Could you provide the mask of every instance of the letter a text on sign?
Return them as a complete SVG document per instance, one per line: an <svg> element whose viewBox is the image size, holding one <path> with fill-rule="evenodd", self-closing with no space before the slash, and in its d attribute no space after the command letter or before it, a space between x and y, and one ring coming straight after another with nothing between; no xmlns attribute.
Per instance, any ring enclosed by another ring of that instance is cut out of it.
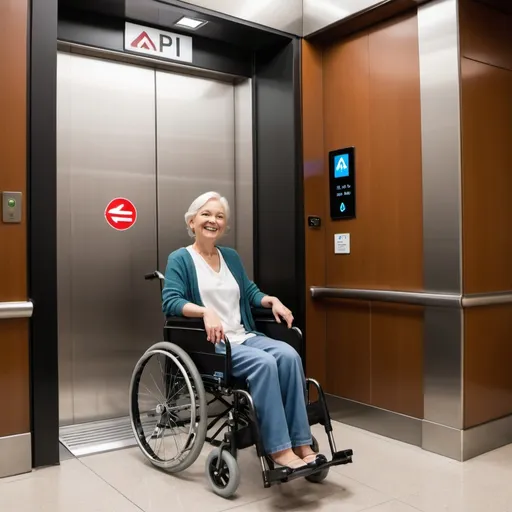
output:
<svg viewBox="0 0 512 512"><path fill-rule="evenodd" d="M125 24L124 47L125 51L134 52L148 56L184 62L192 63L193 59L193 42L192 37L163 31L153 28L126 22Z"/></svg>
<svg viewBox="0 0 512 512"><path fill-rule="evenodd" d="M124 231L132 227L135 223L137 219L137 211L134 204L126 198L114 198L107 206L104 213L107 223L116 230L120 231Z"/></svg>

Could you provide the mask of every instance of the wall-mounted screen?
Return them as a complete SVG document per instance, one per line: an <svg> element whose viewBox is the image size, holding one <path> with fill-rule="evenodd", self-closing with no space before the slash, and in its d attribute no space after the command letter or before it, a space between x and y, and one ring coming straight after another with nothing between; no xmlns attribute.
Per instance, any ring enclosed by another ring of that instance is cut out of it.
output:
<svg viewBox="0 0 512 512"><path fill-rule="evenodd" d="M330 215L333 220L356 218L356 199L355 176L355 147L350 147L329 152L329 173L330 195Z"/></svg>

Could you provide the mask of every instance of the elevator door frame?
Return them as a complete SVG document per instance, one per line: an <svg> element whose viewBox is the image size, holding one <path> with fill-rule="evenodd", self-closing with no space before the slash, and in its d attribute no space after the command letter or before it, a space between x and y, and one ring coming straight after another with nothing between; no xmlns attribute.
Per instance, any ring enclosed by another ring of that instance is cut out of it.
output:
<svg viewBox="0 0 512 512"><path fill-rule="evenodd" d="M254 278L262 289L283 299L294 311L297 324L304 332L304 244L300 107L300 63L301 43L299 38L248 23L228 22L237 26L235 31L223 26L225 20L211 12L211 18L221 30L222 38L211 43L198 33L194 35L200 49L192 67L221 71L240 70L247 77L253 77L254 139ZM27 202L29 229L29 296L34 304L30 336L31 380L31 420L33 464L35 468L59 463L59 451L57 297L56 226L57 213L56 204L56 55L61 23L57 0L33 0L31 4L31 19L29 44L30 64L29 75L28 184ZM75 25L67 23L65 41L109 49L122 50L122 19L111 24L105 15L89 13L75 18ZM219 53L223 49L229 50L224 54Z"/></svg>

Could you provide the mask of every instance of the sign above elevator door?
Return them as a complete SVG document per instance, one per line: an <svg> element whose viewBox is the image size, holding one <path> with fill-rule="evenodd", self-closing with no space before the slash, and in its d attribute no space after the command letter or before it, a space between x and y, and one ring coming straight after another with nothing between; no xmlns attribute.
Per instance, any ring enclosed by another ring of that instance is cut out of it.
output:
<svg viewBox="0 0 512 512"><path fill-rule="evenodd" d="M193 42L192 37L163 31L153 28L125 22L124 47L125 51L134 52L148 56L184 62L192 63L193 57Z"/></svg>
<svg viewBox="0 0 512 512"><path fill-rule="evenodd" d="M137 219L137 211L135 205L130 200L123 198L114 198L107 206L104 214L107 222L113 229L120 231L124 231L132 227L135 223Z"/></svg>

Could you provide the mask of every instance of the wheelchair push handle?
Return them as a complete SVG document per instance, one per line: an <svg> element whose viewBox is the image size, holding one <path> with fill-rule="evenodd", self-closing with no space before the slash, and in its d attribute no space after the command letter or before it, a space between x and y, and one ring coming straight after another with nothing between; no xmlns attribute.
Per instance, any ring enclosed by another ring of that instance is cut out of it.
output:
<svg viewBox="0 0 512 512"><path fill-rule="evenodd" d="M147 280L152 280L159 279L160 281L164 281L165 279L164 275L158 271L153 271L155 272L148 273L144 275L144 279Z"/></svg>

